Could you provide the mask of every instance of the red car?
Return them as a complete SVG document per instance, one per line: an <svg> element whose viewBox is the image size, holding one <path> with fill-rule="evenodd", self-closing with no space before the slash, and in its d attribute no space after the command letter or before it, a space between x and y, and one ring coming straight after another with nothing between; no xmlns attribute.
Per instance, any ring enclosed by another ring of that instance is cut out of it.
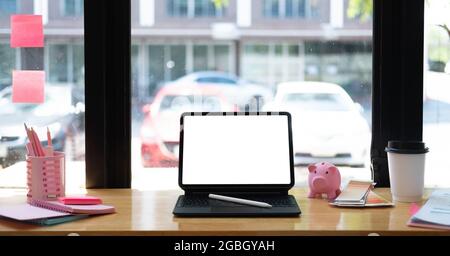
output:
<svg viewBox="0 0 450 256"><path fill-rule="evenodd" d="M178 163L179 135L179 122L182 112L203 111L209 112L216 111L236 111L238 108L230 104L222 94L216 85L174 85L163 87L156 95L152 104L144 105L143 110L145 116L140 130L141 144L141 156L143 167L176 167Z"/></svg>

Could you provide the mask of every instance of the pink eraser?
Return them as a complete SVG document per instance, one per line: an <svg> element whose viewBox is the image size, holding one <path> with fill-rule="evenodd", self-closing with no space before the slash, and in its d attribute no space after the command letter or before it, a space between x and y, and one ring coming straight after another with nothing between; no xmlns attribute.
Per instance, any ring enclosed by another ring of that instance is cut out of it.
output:
<svg viewBox="0 0 450 256"><path fill-rule="evenodd" d="M102 202L102 200L100 198L91 196L69 196L67 197L60 197L59 196L58 201L66 205L92 205L101 204Z"/></svg>

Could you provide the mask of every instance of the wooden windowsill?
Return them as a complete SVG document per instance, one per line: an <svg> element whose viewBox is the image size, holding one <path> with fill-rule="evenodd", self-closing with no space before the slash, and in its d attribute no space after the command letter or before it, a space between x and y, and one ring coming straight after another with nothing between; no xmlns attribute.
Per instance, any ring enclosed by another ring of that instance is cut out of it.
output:
<svg viewBox="0 0 450 256"><path fill-rule="evenodd" d="M46 227L23 223L1 218L0 223L0 235L67 235L73 233L81 235L146 235L153 236L176 235L365 235L450 235L447 231L409 227L405 224L409 218L409 203L397 203L395 207L385 208L338 208L329 206L327 201L323 199L308 199L306 195L307 189L297 188L291 190L291 194L295 195L303 213L300 217L278 218L180 218L172 216L172 211L178 196L182 191L173 190L167 191L142 191L127 189L96 189L88 190L88 194L101 197L105 204L113 204L116 208L118 213L101 216L95 216L72 222ZM25 202L25 196L14 196L0 197L0 205L20 203ZM381 188L374 190L379 194L390 199L389 189ZM426 196L431 192L427 189Z"/></svg>

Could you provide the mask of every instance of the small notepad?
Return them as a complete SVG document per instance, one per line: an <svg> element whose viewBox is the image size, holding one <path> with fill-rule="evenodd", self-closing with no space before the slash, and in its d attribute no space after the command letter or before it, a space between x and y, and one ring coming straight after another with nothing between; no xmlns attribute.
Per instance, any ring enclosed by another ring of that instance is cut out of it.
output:
<svg viewBox="0 0 450 256"><path fill-rule="evenodd" d="M331 204L337 206L365 207L366 199L373 185L372 181L361 181L351 180L341 193Z"/></svg>
<svg viewBox="0 0 450 256"><path fill-rule="evenodd" d="M33 200L32 200L31 204L39 207L46 208L52 210L71 213L78 214L100 214L115 213L115 207L107 205L100 204L94 205L66 205L56 201Z"/></svg>

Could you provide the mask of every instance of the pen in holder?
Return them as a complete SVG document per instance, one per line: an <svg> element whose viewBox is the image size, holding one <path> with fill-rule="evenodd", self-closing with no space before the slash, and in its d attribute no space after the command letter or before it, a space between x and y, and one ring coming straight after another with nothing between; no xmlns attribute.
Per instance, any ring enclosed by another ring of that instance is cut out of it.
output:
<svg viewBox="0 0 450 256"><path fill-rule="evenodd" d="M37 156L27 155L27 184L28 190L27 197L27 201L30 202L35 199L42 200L57 200L57 198L65 196L65 153L56 151L52 155L46 156Z"/></svg>

